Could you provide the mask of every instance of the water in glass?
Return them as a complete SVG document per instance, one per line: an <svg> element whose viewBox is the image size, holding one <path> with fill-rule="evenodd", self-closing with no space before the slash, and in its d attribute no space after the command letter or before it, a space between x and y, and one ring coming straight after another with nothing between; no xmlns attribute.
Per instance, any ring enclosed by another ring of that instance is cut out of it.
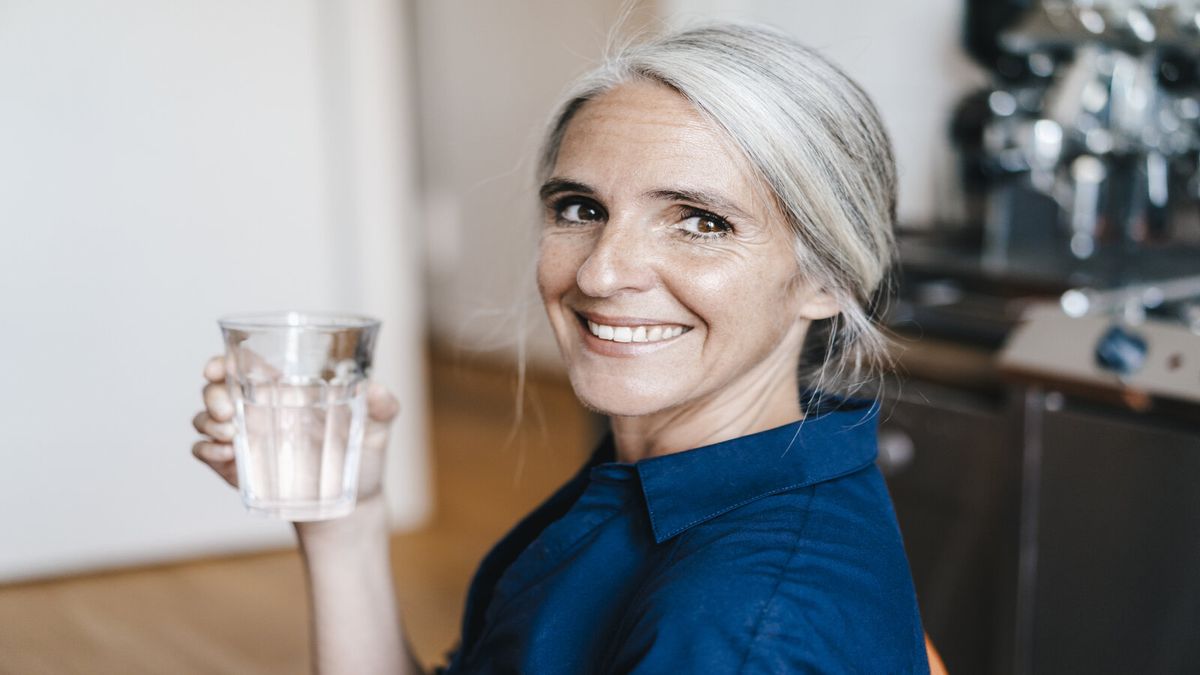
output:
<svg viewBox="0 0 1200 675"><path fill-rule="evenodd" d="M236 396L236 426L245 432L237 435L239 480L244 499L250 508L289 520L312 520L334 518L350 512L354 506L366 410L366 385L362 380L347 384L330 383L319 378L289 378L270 381L246 381L239 385L241 396Z"/></svg>

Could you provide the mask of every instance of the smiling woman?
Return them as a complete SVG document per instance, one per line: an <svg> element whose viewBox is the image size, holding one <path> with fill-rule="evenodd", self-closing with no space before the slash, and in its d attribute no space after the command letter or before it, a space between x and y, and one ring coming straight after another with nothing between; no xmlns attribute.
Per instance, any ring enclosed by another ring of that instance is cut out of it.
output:
<svg viewBox="0 0 1200 675"><path fill-rule="evenodd" d="M895 172L886 134L872 104L857 86L820 56L770 29L723 25L671 33L631 46L579 80L552 119L539 166L544 210L537 283L574 390L584 404L609 416L612 430L578 474L512 530L484 559L469 590L461 640L447 673L775 673L810 672L925 673L929 668L910 573L886 488L875 464L875 405L839 397L878 370L885 342L873 316L893 254ZM340 673L416 668L401 636L386 577L379 510L370 502L344 520L297 527L312 586L318 663ZM396 411L385 392L373 393L372 424L383 430ZM821 353L815 362L802 358L817 333Z"/></svg>

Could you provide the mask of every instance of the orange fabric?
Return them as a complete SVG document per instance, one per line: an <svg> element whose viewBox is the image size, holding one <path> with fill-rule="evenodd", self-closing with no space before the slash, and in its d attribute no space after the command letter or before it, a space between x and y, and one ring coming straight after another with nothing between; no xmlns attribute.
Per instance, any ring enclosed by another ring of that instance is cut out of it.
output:
<svg viewBox="0 0 1200 675"><path fill-rule="evenodd" d="M928 633L925 636L925 644L931 675L949 675L940 656L929 638Z"/></svg>

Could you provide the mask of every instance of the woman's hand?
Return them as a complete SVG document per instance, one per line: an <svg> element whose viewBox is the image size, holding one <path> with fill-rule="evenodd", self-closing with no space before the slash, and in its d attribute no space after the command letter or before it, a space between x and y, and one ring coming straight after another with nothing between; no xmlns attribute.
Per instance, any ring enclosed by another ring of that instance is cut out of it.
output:
<svg viewBox="0 0 1200 675"><path fill-rule="evenodd" d="M193 418L193 425L205 438L196 442L192 449L193 454L217 473L232 486L237 487L237 470L233 448L234 426L233 422L234 408L225 381L227 370L224 356L214 356L204 365L203 374L207 382L202 393L204 408ZM378 496L382 491L383 464L390 434L391 423L400 410L399 402L385 387L376 382L369 382L367 393L367 420L364 432L359 482L359 501L366 501Z"/></svg>
<svg viewBox="0 0 1200 675"><path fill-rule="evenodd" d="M234 426L233 421L234 407L225 385L226 368L224 356L215 356L206 363L203 373L207 382L202 393L204 409L193 418L193 427L207 438L195 442L192 448L194 456L209 466L231 485L237 487L237 474L233 448Z"/></svg>

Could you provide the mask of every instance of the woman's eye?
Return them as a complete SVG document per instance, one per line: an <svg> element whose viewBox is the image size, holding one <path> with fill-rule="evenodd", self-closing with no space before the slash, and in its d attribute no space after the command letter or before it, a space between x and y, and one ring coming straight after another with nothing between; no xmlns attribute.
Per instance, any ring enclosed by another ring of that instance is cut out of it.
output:
<svg viewBox="0 0 1200 675"><path fill-rule="evenodd" d="M603 212L596 205L585 202L575 201L568 201L555 206L557 220L570 223L581 224L599 221L603 219Z"/></svg>
<svg viewBox="0 0 1200 675"><path fill-rule="evenodd" d="M733 230L727 221L715 215L702 213L686 214L685 219L681 221L680 228L689 235L695 238L715 238L724 236Z"/></svg>

